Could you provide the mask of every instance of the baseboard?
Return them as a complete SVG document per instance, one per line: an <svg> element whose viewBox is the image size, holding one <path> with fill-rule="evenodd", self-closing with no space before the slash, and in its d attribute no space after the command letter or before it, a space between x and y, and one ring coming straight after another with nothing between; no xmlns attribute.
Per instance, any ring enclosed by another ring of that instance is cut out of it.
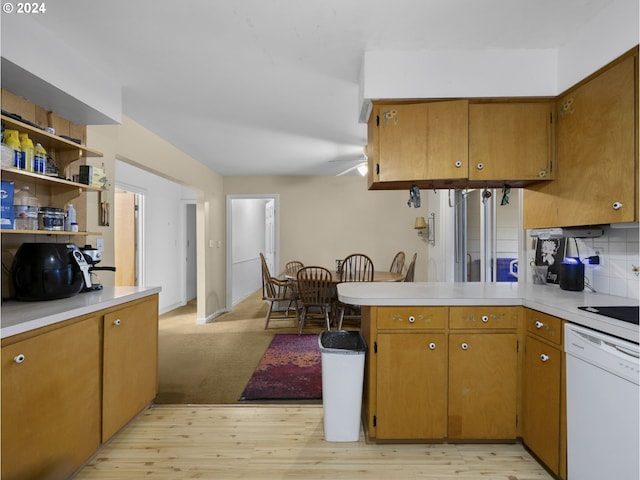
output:
<svg viewBox="0 0 640 480"><path fill-rule="evenodd" d="M231 311L231 310L224 308L225 309L220 309L203 319L204 318L197 318L196 321L197 324L205 324L213 322L217 317L225 313L227 313Z"/></svg>

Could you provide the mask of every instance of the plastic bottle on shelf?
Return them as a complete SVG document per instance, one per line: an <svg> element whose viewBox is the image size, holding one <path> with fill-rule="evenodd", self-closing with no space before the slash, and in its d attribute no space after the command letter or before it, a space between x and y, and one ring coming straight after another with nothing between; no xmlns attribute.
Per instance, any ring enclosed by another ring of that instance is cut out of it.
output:
<svg viewBox="0 0 640 480"><path fill-rule="evenodd" d="M38 230L38 201L36 196L32 195L29 186L23 186L14 196L14 229L19 230Z"/></svg>
<svg viewBox="0 0 640 480"><path fill-rule="evenodd" d="M25 170L32 172L34 171L34 146L32 141L25 132L19 135L22 150L24 158Z"/></svg>
<svg viewBox="0 0 640 480"><path fill-rule="evenodd" d="M66 212L64 224L64 231L73 231L72 225L75 224L77 227L76 218L76 212L72 204L70 202L66 207Z"/></svg>
<svg viewBox="0 0 640 480"><path fill-rule="evenodd" d="M20 142L18 135L18 131L14 130L5 130L5 142L13 151L14 159L13 166L17 168L24 169L24 158L22 154L22 150Z"/></svg>
<svg viewBox="0 0 640 480"><path fill-rule="evenodd" d="M47 154L45 150L40 143L37 143L34 150L34 173L44 174L46 168Z"/></svg>

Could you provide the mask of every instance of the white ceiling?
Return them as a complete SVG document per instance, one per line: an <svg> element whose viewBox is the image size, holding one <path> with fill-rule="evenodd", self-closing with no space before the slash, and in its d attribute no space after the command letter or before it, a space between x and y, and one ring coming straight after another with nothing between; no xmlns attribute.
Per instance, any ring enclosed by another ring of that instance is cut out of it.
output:
<svg viewBox="0 0 640 480"><path fill-rule="evenodd" d="M58 0L46 3L47 12L34 18L122 84L123 113L222 175L334 175L359 162L366 139L366 126L359 123L359 77L364 51L414 51L460 49L556 49L613 0L187 0L171 2L163 0Z"/></svg>

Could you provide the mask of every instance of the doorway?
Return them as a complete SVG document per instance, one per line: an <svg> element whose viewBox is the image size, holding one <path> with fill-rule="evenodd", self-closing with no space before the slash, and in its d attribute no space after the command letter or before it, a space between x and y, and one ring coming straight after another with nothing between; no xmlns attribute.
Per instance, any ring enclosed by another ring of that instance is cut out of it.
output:
<svg viewBox="0 0 640 480"><path fill-rule="evenodd" d="M505 189L474 189L472 190L456 190L455 195L454 226L455 230L455 258L454 281L459 282L514 282L518 280L517 269L520 247L520 232L522 231L520 217L521 191Z"/></svg>
<svg viewBox="0 0 640 480"><path fill-rule="evenodd" d="M273 275L278 275L277 268L279 261L279 198L277 194L269 195L227 195L227 287L227 305L231 307L262 287L260 258L258 254L263 253L270 271Z"/></svg>
<svg viewBox="0 0 640 480"><path fill-rule="evenodd" d="M115 286L136 286L144 284L143 273L143 258L140 247L143 243L142 239L144 232L143 228L144 202L144 193L131 187L117 185L115 190L114 209L114 233L115 277Z"/></svg>

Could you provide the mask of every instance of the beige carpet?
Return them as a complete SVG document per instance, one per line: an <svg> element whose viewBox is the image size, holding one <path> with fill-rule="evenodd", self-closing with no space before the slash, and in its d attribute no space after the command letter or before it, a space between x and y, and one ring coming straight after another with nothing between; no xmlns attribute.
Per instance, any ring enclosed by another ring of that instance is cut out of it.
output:
<svg viewBox="0 0 640 480"><path fill-rule="evenodd" d="M236 404L246 385L271 341L275 333L296 333L297 329L294 312L288 319L272 318L268 330L263 329L268 305L261 300L261 290L257 292L235 306L232 311L222 315L209 324L196 325L196 306L194 302L161 316L159 320L159 392L154 401L159 404ZM321 332L320 327L310 323L305 329L305 333Z"/></svg>

